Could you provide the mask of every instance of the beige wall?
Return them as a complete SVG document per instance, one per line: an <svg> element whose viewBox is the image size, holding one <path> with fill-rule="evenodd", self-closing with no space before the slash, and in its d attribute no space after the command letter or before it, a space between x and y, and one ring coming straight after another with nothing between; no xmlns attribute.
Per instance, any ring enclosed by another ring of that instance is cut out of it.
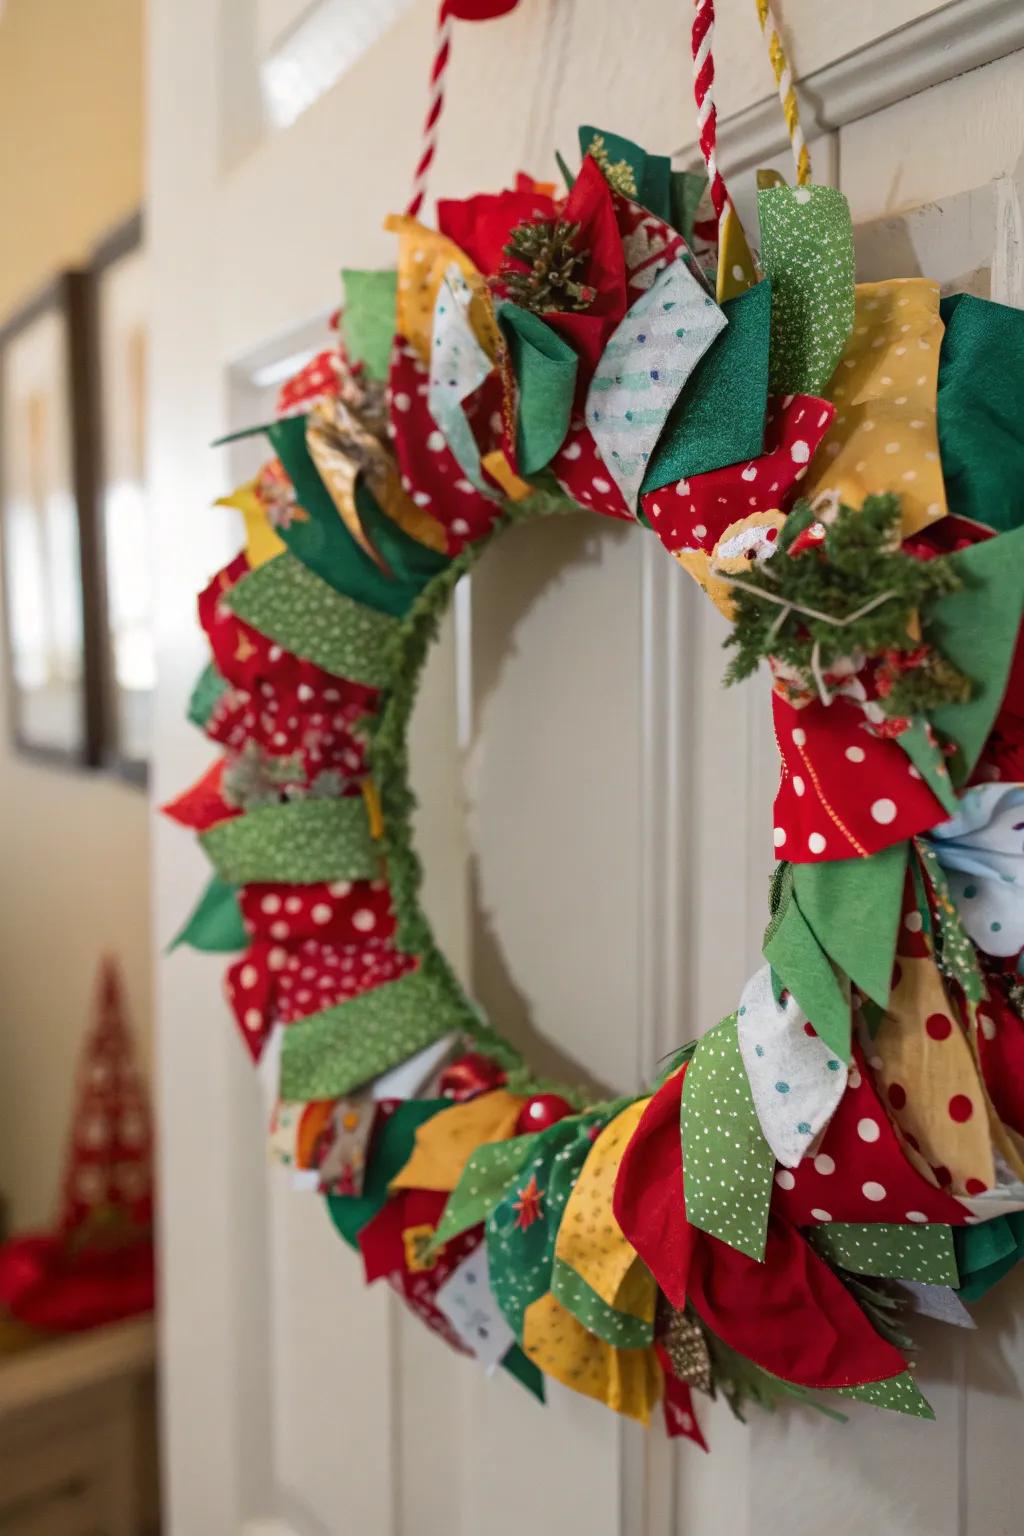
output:
<svg viewBox="0 0 1024 1536"><path fill-rule="evenodd" d="M90 1020L94 976L100 955L108 949L123 961L130 1014L148 1058L150 992L148 860L149 816L145 795L119 781L41 768L12 755L4 724L0 723L0 1190L10 1201L12 1218L19 1226L47 1221L54 1207L79 1042ZM86 258L91 245L139 205L142 193L143 124L142 103L143 0L7 0L0 28L0 322L59 267ZM0 722L6 722L5 678L0 675Z"/></svg>

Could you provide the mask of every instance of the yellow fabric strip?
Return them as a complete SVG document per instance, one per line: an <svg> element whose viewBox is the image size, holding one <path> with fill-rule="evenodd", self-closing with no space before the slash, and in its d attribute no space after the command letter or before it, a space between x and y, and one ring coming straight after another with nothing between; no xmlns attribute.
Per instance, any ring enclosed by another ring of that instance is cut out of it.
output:
<svg viewBox="0 0 1024 1536"><path fill-rule="evenodd" d="M418 1128L412 1156L390 1183L391 1190L412 1189L449 1192L455 1188L473 1151L481 1144L508 1139L515 1134L516 1123L525 1100L501 1088L438 1113Z"/></svg>
<svg viewBox="0 0 1024 1536"><path fill-rule="evenodd" d="M734 208L730 203L724 211L719 224L719 252L716 282L716 299L721 303L736 297L755 285L758 280L757 268L744 231Z"/></svg>
<svg viewBox="0 0 1024 1536"><path fill-rule="evenodd" d="M651 1410L660 1399L663 1385L662 1372L653 1348L618 1350L592 1335L549 1292L530 1305L525 1311L523 1345L525 1352L542 1370L573 1390L602 1402L615 1411L645 1424L649 1422Z"/></svg>
<svg viewBox="0 0 1024 1536"><path fill-rule="evenodd" d="M425 365L430 362L435 301L447 269L454 264L469 283L475 294L470 310L470 319L475 334L490 358L496 357L501 342L486 284L470 259L448 238L407 216L390 215L385 222L384 228L399 235L396 323L398 332L414 348Z"/></svg>
<svg viewBox="0 0 1024 1536"><path fill-rule="evenodd" d="M270 522L265 506L257 493L257 481L253 479L216 501L214 505L231 507L241 511L244 519L246 535L246 554L251 568L256 569L285 551L286 546Z"/></svg>
<svg viewBox="0 0 1024 1536"><path fill-rule="evenodd" d="M523 501L533 493L529 484L514 473L503 450L498 448L482 456L481 462L483 467L499 485L508 499L514 502Z"/></svg>
<svg viewBox="0 0 1024 1536"><path fill-rule="evenodd" d="M897 493L902 500L904 537L933 523L947 512L937 433L937 392L939 357L944 328L939 313L939 285L923 278L857 285L854 326L848 345L825 394L837 407L837 415L811 465L806 494L812 498L824 491L836 491L849 505L858 506L872 493Z"/></svg>
<svg viewBox="0 0 1024 1536"><path fill-rule="evenodd" d="M566 1206L558 1232L554 1255L577 1272L608 1306L646 1321L653 1321L656 1296L655 1282L629 1243L615 1219L612 1206L615 1182L622 1156L650 1099L645 1099L627 1107L605 1127L588 1154Z"/></svg>
<svg viewBox="0 0 1024 1536"><path fill-rule="evenodd" d="M899 976L873 1044L877 1080L901 1133L914 1139L925 1162L933 1168L945 1167L951 1175L950 1194L968 1194L967 1182L980 1181L987 1189L995 1185L992 1133L994 1115L976 1067L973 1052L932 957L899 957Z"/></svg>

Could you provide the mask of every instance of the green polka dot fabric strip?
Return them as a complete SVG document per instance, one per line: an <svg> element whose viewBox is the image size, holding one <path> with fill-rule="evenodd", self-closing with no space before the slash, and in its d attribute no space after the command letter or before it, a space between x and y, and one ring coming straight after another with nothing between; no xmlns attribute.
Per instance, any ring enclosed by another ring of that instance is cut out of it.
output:
<svg viewBox="0 0 1024 1536"><path fill-rule="evenodd" d="M324 881L374 879L381 871L381 852L371 835L363 796L351 796L336 800L307 799L279 805L261 807L210 828L199 839L220 880L235 885L269 882L306 884Z"/></svg>
<svg viewBox="0 0 1024 1536"><path fill-rule="evenodd" d="M443 983L421 971L415 971L288 1026L284 1031L280 1073L280 1097L285 1100L322 1100L346 1095L401 1063L464 1022L465 1006Z"/></svg>
<svg viewBox="0 0 1024 1536"><path fill-rule="evenodd" d="M882 1381L856 1386L834 1389L835 1395L865 1402L877 1407L928 1420L935 1420L934 1411L922 1394L909 1372Z"/></svg>
<svg viewBox="0 0 1024 1536"><path fill-rule="evenodd" d="M524 1315L527 1307L550 1289L555 1245L564 1209L591 1146L590 1129L608 1117L604 1113L585 1116L557 1125L537 1139L537 1147L513 1181L510 1189L488 1217L486 1229L490 1278L495 1297L517 1339L522 1340Z"/></svg>
<svg viewBox="0 0 1024 1536"><path fill-rule="evenodd" d="M372 609L333 589L291 554L282 554L249 572L223 596L224 604L245 622L286 649L336 675L371 687L386 688L393 678L392 643L400 628L398 620L389 614Z"/></svg>
<svg viewBox="0 0 1024 1536"><path fill-rule="evenodd" d="M920 717L911 720L910 724L895 739L950 816L957 810L958 800L952 784L945 756L939 742L926 721Z"/></svg>
<svg viewBox="0 0 1024 1536"><path fill-rule="evenodd" d="M849 1063L851 1050L851 1011L849 993L817 939L796 898L794 886L794 867L788 864L779 880L779 904L766 931L763 953L770 965L780 988L788 988L821 1037L840 1060Z"/></svg>
<svg viewBox="0 0 1024 1536"><path fill-rule="evenodd" d="M978 959L978 953L963 924L945 871L939 861L935 848L924 839L916 839L915 846L925 874L934 894L934 915L933 938L936 963L945 976L957 984L970 1002L979 1003L988 995Z"/></svg>
<svg viewBox="0 0 1024 1536"><path fill-rule="evenodd" d="M588 1331L612 1346L623 1349L647 1347L653 1340L653 1323L609 1306L573 1268L560 1259L555 1258L550 1281L550 1289L556 1300L580 1322Z"/></svg>
<svg viewBox="0 0 1024 1536"><path fill-rule="evenodd" d="M868 857L793 864L794 894L801 912L825 954L867 995L884 1008L888 1004L907 862L908 845L902 841Z"/></svg>
<svg viewBox="0 0 1024 1536"><path fill-rule="evenodd" d="M686 1074L681 1109L686 1216L691 1223L760 1262L764 1256L775 1159L762 1134L740 1052L735 1013L707 1033L699 1042Z"/></svg>
<svg viewBox="0 0 1024 1536"><path fill-rule="evenodd" d="M952 1227L936 1224L923 1225L831 1223L808 1229L806 1235L817 1252L830 1263L859 1274L917 1281L921 1283L956 1287L959 1283Z"/></svg>
<svg viewBox="0 0 1024 1536"><path fill-rule="evenodd" d="M484 1221L505 1194L509 1184L519 1171L535 1147L536 1135L515 1137L509 1141L483 1144L470 1156L459 1182L448 1201L438 1227L433 1246L439 1246Z"/></svg>
<svg viewBox="0 0 1024 1536"><path fill-rule="evenodd" d="M782 185L760 191L758 201L761 230L761 264L771 281L773 293L769 390L771 394L819 394L836 369L852 330L854 317L854 255L852 221L846 198L836 189L822 186L792 188Z"/></svg>

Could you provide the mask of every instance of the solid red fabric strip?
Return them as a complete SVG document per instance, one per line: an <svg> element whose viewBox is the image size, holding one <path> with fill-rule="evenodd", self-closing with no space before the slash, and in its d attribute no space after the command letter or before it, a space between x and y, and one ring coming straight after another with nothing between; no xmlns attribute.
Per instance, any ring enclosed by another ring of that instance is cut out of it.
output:
<svg viewBox="0 0 1024 1536"><path fill-rule="evenodd" d="M782 1380L812 1388L838 1388L886 1379L904 1372L908 1366L899 1351L879 1335L837 1276L812 1250L797 1230L776 1217L771 1217L764 1263L760 1263L702 1232L693 1250L689 1276L689 1293L693 1306L713 1333L733 1349Z"/></svg>
<svg viewBox="0 0 1024 1536"><path fill-rule="evenodd" d="M680 1127L680 1112L685 1066L662 1085L651 1100L622 1158L616 1184L613 1205L615 1218L630 1243L650 1270L669 1301L678 1309L686 1306L687 1282L695 1233L685 1218Z"/></svg>

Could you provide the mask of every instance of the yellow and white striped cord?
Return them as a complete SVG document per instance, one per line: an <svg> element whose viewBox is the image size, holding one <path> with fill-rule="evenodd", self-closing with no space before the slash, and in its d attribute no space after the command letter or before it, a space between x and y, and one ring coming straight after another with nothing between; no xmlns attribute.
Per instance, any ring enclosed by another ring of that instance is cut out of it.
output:
<svg viewBox="0 0 1024 1536"><path fill-rule="evenodd" d="M769 55L790 140L796 169L796 183L801 186L807 184L811 178L810 157L800 124L798 103L791 72L771 0L755 0L760 25L768 44Z"/></svg>

